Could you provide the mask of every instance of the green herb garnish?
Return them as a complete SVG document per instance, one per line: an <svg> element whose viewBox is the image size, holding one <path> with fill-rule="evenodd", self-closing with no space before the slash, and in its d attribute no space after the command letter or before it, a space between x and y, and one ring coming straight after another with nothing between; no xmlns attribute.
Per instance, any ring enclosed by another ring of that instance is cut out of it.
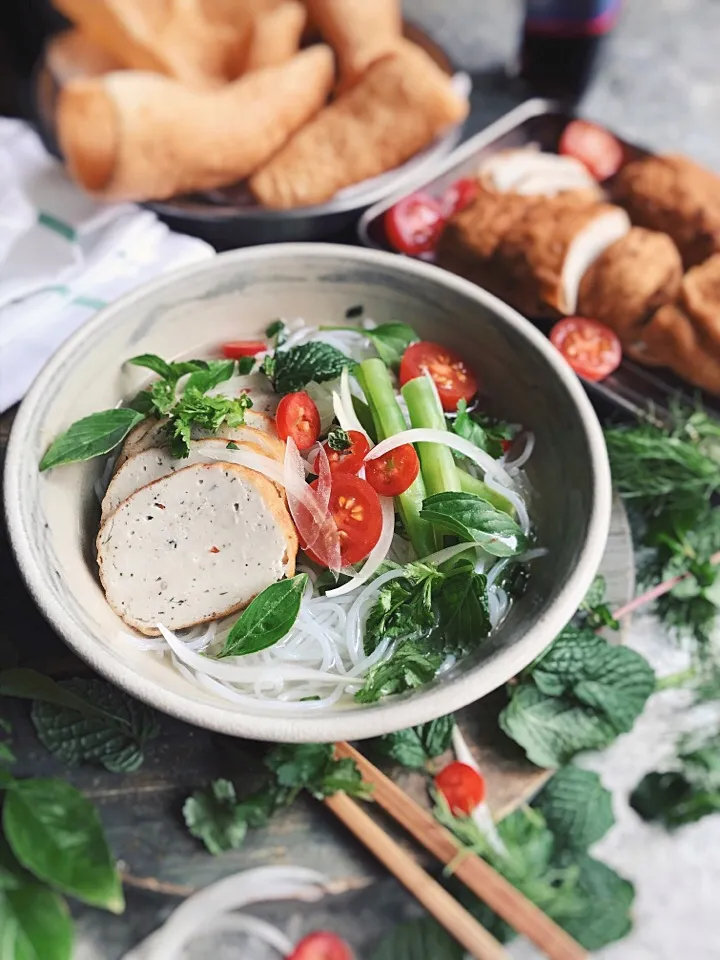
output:
<svg viewBox="0 0 720 960"><path fill-rule="evenodd" d="M76 422L53 442L41 460L39 470L44 471L63 464L87 460L108 453L121 443L133 428L144 419L144 415L136 410L124 408L117 408L93 414Z"/></svg>
<svg viewBox="0 0 720 960"><path fill-rule="evenodd" d="M505 512L499 510L488 501L472 493L458 492L439 493L425 499L420 514L421 518L458 536L465 541L477 543L487 552L498 557L515 556L527 548L527 539L517 522Z"/></svg>
<svg viewBox="0 0 720 960"><path fill-rule="evenodd" d="M273 645L290 632L297 618L308 579L307 574L300 574L290 579L286 579L270 585L257 596L242 613L231 629L220 656L241 656L259 652Z"/></svg>
<svg viewBox="0 0 720 960"><path fill-rule="evenodd" d="M329 433L327 438L327 442L330 449L337 452L343 452L351 447L352 443L347 432L338 427L334 427Z"/></svg>

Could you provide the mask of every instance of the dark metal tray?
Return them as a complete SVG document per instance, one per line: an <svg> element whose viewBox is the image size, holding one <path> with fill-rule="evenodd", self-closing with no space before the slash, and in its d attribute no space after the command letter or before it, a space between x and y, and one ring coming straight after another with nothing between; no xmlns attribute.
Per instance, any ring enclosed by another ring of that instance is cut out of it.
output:
<svg viewBox="0 0 720 960"><path fill-rule="evenodd" d="M461 145L437 168L434 176L422 182L413 182L413 190L396 193L368 209L360 220L358 231L361 242L373 248L393 252L385 234L384 215L400 198L419 189L438 197L457 179L475 172L481 160L502 150L536 144L544 151L557 152L560 135L574 114L554 100L532 99L516 108ZM695 389L665 369L644 367L626 358L617 371L601 383L584 383L590 393L631 414L638 415L653 409L660 415L667 413L674 397L689 403L700 401L720 417L720 399ZM647 155L648 151L620 138L629 159ZM530 318L534 324L547 333L551 324L546 321Z"/></svg>

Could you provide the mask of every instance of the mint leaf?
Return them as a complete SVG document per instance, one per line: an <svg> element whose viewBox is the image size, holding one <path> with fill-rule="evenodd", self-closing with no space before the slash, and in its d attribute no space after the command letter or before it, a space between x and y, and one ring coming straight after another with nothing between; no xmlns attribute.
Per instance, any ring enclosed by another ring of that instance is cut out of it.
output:
<svg viewBox="0 0 720 960"><path fill-rule="evenodd" d="M335 379L340 376L344 367L354 367L354 362L329 344L319 341L313 341L306 344L293 347L285 351L276 351L271 366L265 365L265 372L273 381L274 388L277 393L284 394L302 390L311 380L320 383Z"/></svg>
<svg viewBox="0 0 720 960"><path fill-rule="evenodd" d="M183 812L185 822L191 835L201 840L211 854L216 855L229 850L241 848L248 830L248 819L242 804L238 803L234 786L230 781L223 779L214 780L207 790L194 792L184 803Z"/></svg>
<svg viewBox="0 0 720 960"><path fill-rule="evenodd" d="M337 452L341 452L350 448L352 443L347 432L338 427L331 429L328 435L327 440L328 447L332 450Z"/></svg>
<svg viewBox="0 0 720 960"><path fill-rule="evenodd" d="M403 924L398 926L375 947L371 960L463 960L466 951L435 921L430 918L424 918Z"/></svg>
<svg viewBox="0 0 720 960"><path fill-rule="evenodd" d="M448 492L435 495L425 499L420 514L421 518L446 529L463 539L477 543L487 552L499 557L513 556L522 552L527 546L527 539L518 524L507 514L499 510L487 501L471 493L457 492Z"/></svg>
<svg viewBox="0 0 720 960"><path fill-rule="evenodd" d="M604 788L596 773L570 765L561 769L554 775L535 801L534 806L542 813L548 827L554 836L557 849L586 853L589 847L601 839L615 822L612 807L612 798L610 792Z"/></svg>
<svg viewBox="0 0 720 960"><path fill-rule="evenodd" d="M594 952L626 936L632 930L632 910L635 894L634 886L607 865L588 856L582 856L577 860L574 855L559 859L559 865L577 872L576 888L584 904L584 909L576 910L570 915L558 920L566 931L578 941L586 950Z"/></svg>
<svg viewBox="0 0 720 960"><path fill-rule="evenodd" d="M449 749L455 724L453 716L449 715L423 725L403 730L381 737L376 743L377 748L382 754L411 769L424 769L430 760L441 755Z"/></svg>
<svg viewBox="0 0 720 960"><path fill-rule="evenodd" d="M112 772L130 772L140 768L144 759L143 751L147 741L158 735L159 727L155 715L143 704L131 698L115 687L98 679L73 679L57 684L61 689L72 693L102 711L102 715L38 700L34 701L31 716L39 739L51 752L65 763L72 765L84 762L96 762Z"/></svg>
<svg viewBox="0 0 720 960"><path fill-rule="evenodd" d="M95 413L74 423L52 443L40 462L39 469L44 471L63 464L87 460L108 453L121 443L133 427L145 418L143 414L135 410L124 408L118 408Z"/></svg>
<svg viewBox="0 0 720 960"><path fill-rule="evenodd" d="M269 586L252 601L232 627L220 656L241 656L259 652L273 645L290 632L297 618L308 579L307 574L300 574L292 578L280 581Z"/></svg>
<svg viewBox="0 0 720 960"><path fill-rule="evenodd" d="M117 913L124 912L124 901L120 879L105 839L97 812L92 804L68 783L58 780L28 779L14 782L6 795L3 810L3 825L6 838L18 861L39 879L84 902Z"/></svg>
<svg viewBox="0 0 720 960"><path fill-rule="evenodd" d="M487 578L482 574L476 574L472 564L462 564L449 571L442 580L433 585L432 595L434 607L438 615L438 622L430 636L435 646L447 654L462 655L477 647L480 642L489 635L491 628L487 591Z"/></svg>

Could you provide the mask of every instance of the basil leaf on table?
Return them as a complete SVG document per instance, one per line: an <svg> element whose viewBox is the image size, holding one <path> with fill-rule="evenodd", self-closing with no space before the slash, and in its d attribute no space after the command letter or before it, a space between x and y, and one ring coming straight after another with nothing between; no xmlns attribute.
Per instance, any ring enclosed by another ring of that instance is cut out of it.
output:
<svg viewBox="0 0 720 960"><path fill-rule="evenodd" d="M424 500L420 516L427 521L445 528L465 540L477 543L487 552L497 557L509 557L520 553L527 547L527 538L515 520L475 494L460 492L449 492L434 495Z"/></svg>
<svg viewBox="0 0 720 960"><path fill-rule="evenodd" d="M40 741L56 756L69 765L85 762L95 762L112 772L131 772L138 769L144 761L143 751L147 741L158 735L159 728L155 715L143 704L127 696L124 692L101 680L79 678L61 682L59 686L64 690L72 692L103 711L103 717L37 700L33 704L31 717Z"/></svg>
<svg viewBox="0 0 720 960"><path fill-rule="evenodd" d="M300 574L292 578L280 581L268 587L252 601L232 627L220 656L238 656L256 653L275 644L291 630L298 616L302 599L308 580L307 574Z"/></svg>
<svg viewBox="0 0 720 960"><path fill-rule="evenodd" d="M424 769L428 761L441 755L449 749L455 724L453 716L449 715L419 726L403 730L381 737L376 743L376 747L382 754L411 769Z"/></svg>
<svg viewBox="0 0 720 960"><path fill-rule="evenodd" d="M87 460L110 452L123 441L132 428L145 418L144 414L132 409L118 408L92 414L74 423L52 443L41 460L39 470L44 471L63 464Z"/></svg>
<svg viewBox="0 0 720 960"><path fill-rule="evenodd" d="M58 780L28 779L15 782L6 794L3 810L3 825L6 838L18 861L39 879L84 902L117 913L124 912L124 900L119 876L104 836L102 826L94 806L70 784Z"/></svg>
<svg viewBox="0 0 720 960"><path fill-rule="evenodd" d="M62 897L35 879L22 868L6 844L0 838L0 954L3 960L72 960L73 930L68 909Z"/></svg>

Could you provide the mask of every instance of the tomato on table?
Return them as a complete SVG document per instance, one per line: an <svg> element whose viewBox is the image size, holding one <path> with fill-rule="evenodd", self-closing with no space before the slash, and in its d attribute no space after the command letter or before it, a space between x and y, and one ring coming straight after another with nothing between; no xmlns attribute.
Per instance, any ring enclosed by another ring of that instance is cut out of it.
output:
<svg viewBox="0 0 720 960"><path fill-rule="evenodd" d="M356 474L360 471L364 460L370 448L369 440L362 432L351 430L346 433L351 445L343 450L333 449L327 440L322 444L328 458L331 474L339 473ZM313 468L315 473L319 474L319 453Z"/></svg>
<svg viewBox="0 0 720 960"><path fill-rule="evenodd" d="M353 955L347 944L338 936L330 932L317 932L309 935L298 943L288 960L353 960Z"/></svg>
<svg viewBox="0 0 720 960"><path fill-rule="evenodd" d="M382 528L382 510L378 495L368 482L358 477L344 473L333 474L329 503L329 511L333 518L339 534L341 563L343 567L357 563L366 558L379 539ZM321 565L327 564L309 548L305 551L310 558ZM311 485L314 489L319 481L315 480Z"/></svg>
<svg viewBox="0 0 720 960"><path fill-rule="evenodd" d="M321 424L320 417L316 404L305 391L285 395L280 401L276 413L276 425L279 437L283 440L293 439L299 450L308 450L316 441L320 433Z"/></svg>
<svg viewBox="0 0 720 960"><path fill-rule="evenodd" d="M559 153L573 158L581 162L598 181L603 181L616 174L624 162L624 150L622 144L608 131L602 127L588 121L574 120L569 123L562 134L559 145Z"/></svg>
<svg viewBox="0 0 720 960"><path fill-rule="evenodd" d="M469 206L476 197L478 190L478 184L476 180L472 178L461 178L449 186L443 196L441 202L441 206L443 214L447 218Z"/></svg>
<svg viewBox="0 0 720 960"><path fill-rule="evenodd" d="M598 321L579 317L568 317L555 324L550 333L550 340L580 377L595 382L603 380L618 368L622 359L622 347L619 339L613 330Z"/></svg>
<svg viewBox="0 0 720 960"><path fill-rule="evenodd" d="M253 357L267 349L267 344L263 341L233 341L224 344L222 350L224 357L228 359L238 360L247 357Z"/></svg>
<svg viewBox="0 0 720 960"><path fill-rule="evenodd" d="M484 779L473 767L461 762L453 762L443 769L435 778L435 785L447 802L453 815L469 815L485 800L486 788Z"/></svg>
<svg viewBox="0 0 720 960"><path fill-rule="evenodd" d="M406 491L415 481L420 471L420 464L418 456L412 444L404 444L379 457L367 461L365 465L365 474L368 482L378 494L390 497L398 496Z"/></svg>
<svg viewBox="0 0 720 960"><path fill-rule="evenodd" d="M443 409L447 412L454 412L460 400L470 401L478 391L478 381L460 355L441 345L427 341L420 341L409 345L402 358L400 368L400 381L402 385L417 377L429 374L436 385Z"/></svg>
<svg viewBox="0 0 720 960"><path fill-rule="evenodd" d="M384 222L387 237L390 244L396 251L413 256L426 252L433 251L444 226L446 219L440 202L427 194L420 192L401 199L385 213Z"/></svg>

